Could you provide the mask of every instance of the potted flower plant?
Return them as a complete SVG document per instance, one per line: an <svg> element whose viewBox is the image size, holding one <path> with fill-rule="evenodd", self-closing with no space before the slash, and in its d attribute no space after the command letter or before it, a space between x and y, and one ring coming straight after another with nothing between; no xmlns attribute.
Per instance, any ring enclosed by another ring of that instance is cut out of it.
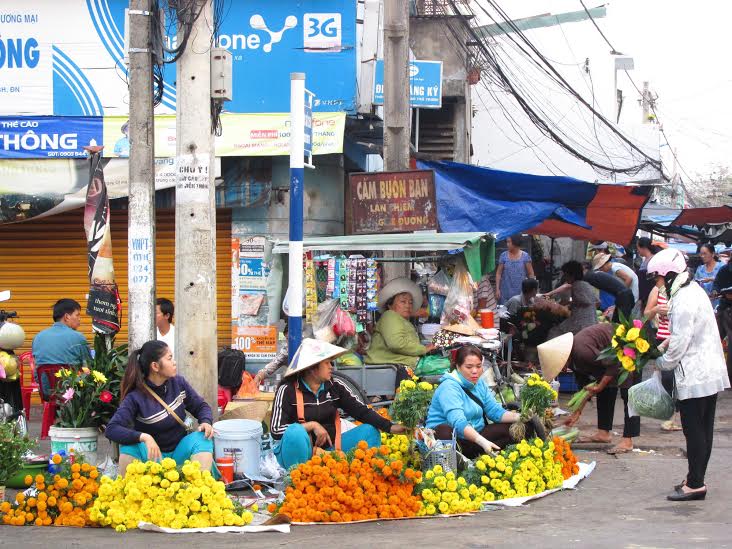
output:
<svg viewBox="0 0 732 549"><path fill-rule="evenodd" d="M4 500L5 492L5 487L9 479L13 477L24 465L24 461L23 456L34 447L35 442L27 437L19 435L14 424L8 423L0 423L0 502Z"/></svg>
<svg viewBox="0 0 732 549"><path fill-rule="evenodd" d="M119 388L127 356L127 345L113 347L112 341L107 342L104 337L98 335L95 340L95 348L94 357L87 366L75 368L62 369L56 373L57 381L54 393L58 405L55 425L49 431L52 452L67 451L72 447L78 454L84 454L88 462L95 463L99 430L104 428L111 418L119 403Z"/></svg>

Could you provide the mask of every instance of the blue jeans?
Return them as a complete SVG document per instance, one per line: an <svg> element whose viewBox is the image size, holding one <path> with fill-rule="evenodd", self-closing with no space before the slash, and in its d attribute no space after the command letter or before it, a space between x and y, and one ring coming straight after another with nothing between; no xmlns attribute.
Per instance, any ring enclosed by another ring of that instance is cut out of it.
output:
<svg viewBox="0 0 732 549"><path fill-rule="evenodd" d="M310 435L300 423L294 423L289 425L279 443L275 445L274 452L279 464L286 469L309 460L313 454L313 448ZM364 424L341 434L342 451L346 452L355 448L360 441L365 440L369 447L380 447L381 439L379 431L371 425Z"/></svg>
<svg viewBox="0 0 732 549"><path fill-rule="evenodd" d="M193 432L182 438L176 447L172 452L162 452L162 458L170 457L174 459L179 467L193 455L204 452L213 453L213 441L205 438L204 432ZM120 445L120 454L128 455L145 463L148 459L147 447L144 442L131 445Z"/></svg>

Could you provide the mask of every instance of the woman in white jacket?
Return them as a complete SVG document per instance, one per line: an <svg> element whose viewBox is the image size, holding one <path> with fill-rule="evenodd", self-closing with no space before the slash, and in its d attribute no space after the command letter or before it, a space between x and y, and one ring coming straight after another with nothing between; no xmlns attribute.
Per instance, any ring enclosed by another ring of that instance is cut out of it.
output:
<svg viewBox="0 0 732 549"><path fill-rule="evenodd" d="M704 500L707 492L704 479L712 448L717 394L730 386L720 338L713 310L704 290L694 281L682 253L670 248L657 253L648 263L647 270L663 280L671 305L669 314L671 335L661 346L665 353L655 362L661 370L674 370L675 386L683 431L687 444L688 473L686 478L667 499L673 501Z"/></svg>

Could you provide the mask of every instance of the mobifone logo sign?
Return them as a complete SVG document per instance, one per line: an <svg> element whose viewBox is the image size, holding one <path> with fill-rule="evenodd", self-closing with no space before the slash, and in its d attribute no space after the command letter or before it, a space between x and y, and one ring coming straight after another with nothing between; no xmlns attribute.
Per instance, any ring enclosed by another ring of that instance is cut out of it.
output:
<svg viewBox="0 0 732 549"><path fill-rule="evenodd" d="M297 27L297 17L293 15L287 16L284 25L278 31L270 30L264 20L263 16L259 14L253 14L250 19L250 26L254 29L266 32L269 36L269 42L262 46L263 51L267 53L271 52L273 45L279 43L287 30Z"/></svg>
<svg viewBox="0 0 732 549"><path fill-rule="evenodd" d="M342 42L341 13L306 13L303 20L304 22L303 27L304 47L306 51L331 50L340 50Z"/></svg>

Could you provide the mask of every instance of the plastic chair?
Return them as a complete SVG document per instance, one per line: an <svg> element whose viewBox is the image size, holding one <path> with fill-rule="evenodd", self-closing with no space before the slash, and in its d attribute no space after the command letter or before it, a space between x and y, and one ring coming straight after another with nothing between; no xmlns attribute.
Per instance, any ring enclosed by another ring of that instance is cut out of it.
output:
<svg viewBox="0 0 732 549"><path fill-rule="evenodd" d="M43 364L36 367L37 378L38 380L39 392L41 399L44 403L44 408L41 427L41 439L48 438L49 429L55 421L57 406L54 391L58 378L55 377L56 372L63 368L70 368L70 366L62 364ZM44 379L48 381L48 392L46 392L43 381Z"/></svg>
<svg viewBox="0 0 732 549"><path fill-rule="evenodd" d="M35 365L32 352L27 351L18 356L20 372L22 402L27 421L30 421L30 417L31 403L33 394L39 394L39 386L34 377ZM26 370L29 366L30 371Z"/></svg>

